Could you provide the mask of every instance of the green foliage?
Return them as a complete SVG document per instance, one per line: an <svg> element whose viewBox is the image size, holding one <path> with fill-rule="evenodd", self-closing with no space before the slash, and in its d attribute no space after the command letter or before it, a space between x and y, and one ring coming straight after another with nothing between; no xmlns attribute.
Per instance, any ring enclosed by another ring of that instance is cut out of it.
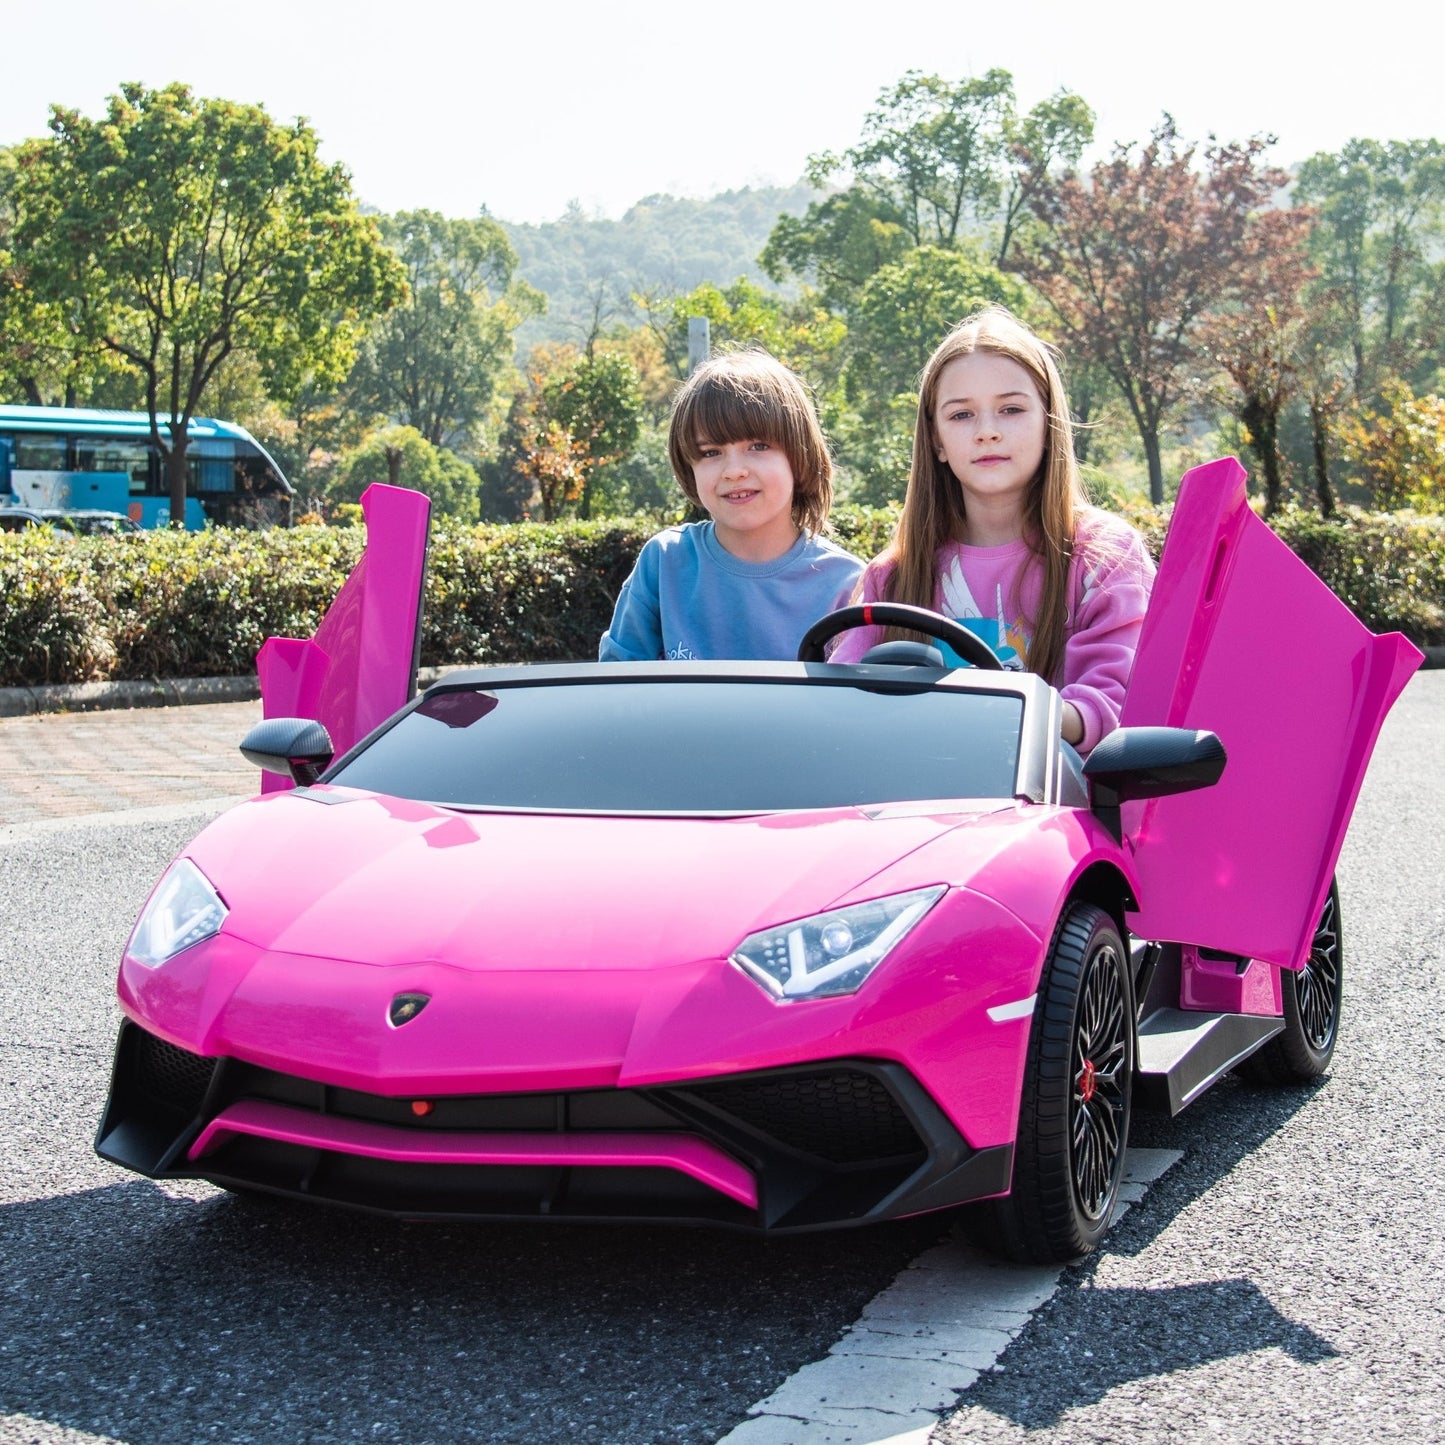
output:
<svg viewBox="0 0 1445 1445"><path fill-rule="evenodd" d="M891 542L901 511L901 505L895 502L885 506L865 506L852 503L839 504L833 508L830 518L833 540L857 556L867 561L878 555Z"/></svg>
<svg viewBox="0 0 1445 1445"><path fill-rule="evenodd" d="M801 212L816 193L809 184L786 187L741 188L702 200L664 195L646 196L617 220L587 214L575 204L559 220L536 225L503 223L519 256L518 275L548 295L547 315L524 324L517 336L523 350L540 342L578 342L608 323L635 324L640 318L633 293L678 294L715 279L743 275L760 282L764 276L755 261L779 215Z"/></svg>
<svg viewBox="0 0 1445 1445"><path fill-rule="evenodd" d="M329 493L333 502L357 502L367 487L376 482L402 486L425 493L432 501L434 513L470 522L478 518L478 476L474 468L453 453L430 442L413 426L390 426L373 433L341 459Z"/></svg>
<svg viewBox="0 0 1445 1445"><path fill-rule="evenodd" d="M416 428L434 446L463 443L490 413L499 385L511 367L514 331L525 321L546 311L546 297L527 284L514 279L517 258L504 229L491 218L450 220L433 211L421 210L380 218L381 235L405 266L409 295L371 330L347 389L356 406Z"/></svg>
<svg viewBox="0 0 1445 1445"><path fill-rule="evenodd" d="M569 364L551 373L543 383L542 392L548 415L562 425L572 437L584 442L588 458L596 466L620 460L631 452L640 432L642 402L637 368L629 358L603 351L582 354Z"/></svg>
<svg viewBox="0 0 1445 1445"><path fill-rule="evenodd" d="M246 674L266 636L310 637L363 547L363 528L315 526L257 532L225 529L69 539L35 530L0 537L0 686L132 678ZM653 518L508 526L464 525L444 518L434 525L424 607L423 664L581 660L594 657L617 595L643 543L657 528ZM1400 629L1420 644L1445 644L1445 517L1346 511L1329 520L1288 507L1271 522L1277 532L1373 630ZM868 560L888 545L899 509L841 505L833 512L833 533L842 546ZM1158 555L1168 510L1131 505L1123 510Z"/></svg>
<svg viewBox="0 0 1445 1445"><path fill-rule="evenodd" d="M1286 509L1270 521L1274 530L1374 632L1400 630L1419 645L1445 645L1445 516L1419 516L1409 512L1373 514L1347 508L1327 520L1309 511Z"/></svg>
<svg viewBox="0 0 1445 1445"><path fill-rule="evenodd" d="M766 291L743 276L726 288L708 282L681 296L649 302L652 323L662 340L664 356L678 378L685 376L688 356L688 320L694 316L708 319L713 351L733 345L762 347L811 383L821 393L837 379L847 327L842 319L822 306L816 294L805 291L801 297L788 298Z"/></svg>
<svg viewBox="0 0 1445 1445"><path fill-rule="evenodd" d="M853 295L878 269L904 256L913 244L903 222L903 216L889 201L857 185L810 204L804 216L780 215L759 261L769 278L780 284L792 276L815 283L826 306L845 312Z"/></svg>
<svg viewBox="0 0 1445 1445"><path fill-rule="evenodd" d="M1035 303L1026 285L996 268L974 247L947 248L929 245L920 247L876 272L863 287L849 316L849 396L868 396L880 399L915 390L919 374L931 353L952 327L967 314L995 302L1025 315Z"/></svg>
<svg viewBox="0 0 1445 1445"><path fill-rule="evenodd" d="M673 473L667 445L668 427L664 423L643 425L637 443L624 459L599 467L589 481L594 515L621 517L644 515L654 519L658 526L672 524L682 519L688 505Z"/></svg>
<svg viewBox="0 0 1445 1445"><path fill-rule="evenodd" d="M1063 89L1021 117L1015 110L1012 75L998 68L981 75L954 81L912 70L883 92L865 119L859 142L840 156L824 153L809 158L809 178L821 187L841 172L852 178L844 191L813 203L801 218L781 217L762 256L762 265L776 281L788 276L817 281L828 305L850 314L852 294L876 272L918 246L954 247L987 235L996 265L1004 263L1032 195L1055 165L1076 163L1093 134L1093 113L1081 98Z"/></svg>
<svg viewBox="0 0 1445 1445"><path fill-rule="evenodd" d="M640 377L632 358L600 347L579 354L570 347L540 346L534 350L526 387L513 398L494 461L484 472L483 497L488 516L507 521L526 514L535 499L545 521L554 521L570 508L582 519L590 517L595 499L593 477L599 468L625 460L640 436L643 406Z"/></svg>
<svg viewBox="0 0 1445 1445"><path fill-rule="evenodd" d="M265 533L221 528L199 533L157 531L128 536L46 540L36 531L0 536L0 593L7 601L0 613L0 685L241 674L252 669L259 645L270 635L310 636L360 552L364 534L358 529L304 527Z"/></svg>
<svg viewBox="0 0 1445 1445"><path fill-rule="evenodd" d="M117 658L106 609L97 591L87 539L63 538L47 529L35 528L0 535L0 687L80 682L114 675Z"/></svg>
<svg viewBox="0 0 1445 1445"><path fill-rule="evenodd" d="M601 634L610 622L614 600L646 539L655 529L651 522L625 519L606 522L531 523L508 527L437 528L432 537L423 621L422 664L465 662L513 663L594 659Z"/></svg>
<svg viewBox="0 0 1445 1445"><path fill-rule="evenodd" d="M98 122L65 107L52 107L52 138L23 144L11 197L16 217L12 241L38 299L64 308L81 335L139 373L171 480L173 511L185 496L187 428L224 359L239 348L256 358L274 395L286 396L308 381L338 383L349 370L364 324L400 299L405 284L400 267L356 204L345 169L320 161L317 137L304 122L278 125L260 107L195 97L185 84L153 90L131 83L109 98L106 117Z"/></svg>
<svg viewBox="0 0 1445 1445"><path fill-rule="evenodd" d="M1410 375L1423 365L1426 382L1439 360L1442 331L1438 292L1440 244L1445 223L1445 144L1436 139L1386 142L1354 137L1337 153L1318 153L1299 167L1294 198L1318 210L1312 250L1322 271L1322 284L1343 316L1354 395L1364 400L1392 373Z"/></svg>
<svg viewBox="0 0 1445 1445"><path fill-rule="evenodd" d="M1405 506L1436 513L1445 512L1445 398L1435 395L1417 397L1407 383L1397 378L1386 383L1379 408L1359 407L1340 426L1340 441L1347 460L1355 465L1378 506Z"/></svg>

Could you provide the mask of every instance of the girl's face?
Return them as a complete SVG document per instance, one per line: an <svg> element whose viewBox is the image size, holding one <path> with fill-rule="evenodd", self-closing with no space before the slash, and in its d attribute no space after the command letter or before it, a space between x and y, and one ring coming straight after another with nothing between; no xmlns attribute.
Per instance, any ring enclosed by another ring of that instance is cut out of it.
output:
<svg viewBox="0 0 1445 1445"><path fill-rule="evenodd" d="M795 478L788 456L783 447L758 438L719 443L700 437L695 440L700 455L691 468L700 503L713 520L718 541L730 552L746 561L770 561L782 555L794 544L800 532L793 516Z"/></svg>
<svg viewBox="0 0 1445 1445"><path fill-rule="evenodd" d="M1029 372L1020 363L998 353L978 351L947 362L939 375L932 418L937 456L947 464L965 495L966 507L1005 517L1013 507L1021 515L1026 491L1042 466L1048 427L1047 408Z"/></svg>

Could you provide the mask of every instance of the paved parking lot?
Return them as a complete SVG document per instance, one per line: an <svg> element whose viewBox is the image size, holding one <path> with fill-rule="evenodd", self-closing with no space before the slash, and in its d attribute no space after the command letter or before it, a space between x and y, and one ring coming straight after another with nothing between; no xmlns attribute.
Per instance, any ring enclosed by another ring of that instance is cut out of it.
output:
<svg viewBox="0 0 1445 1445"><path fill-rule="evenodd" d="M237 702L92 712L52 713L0 719L0 825L250 794L259 791L259 771L241 757L237 745L249 727L261 718L260 701Z"/></svg>

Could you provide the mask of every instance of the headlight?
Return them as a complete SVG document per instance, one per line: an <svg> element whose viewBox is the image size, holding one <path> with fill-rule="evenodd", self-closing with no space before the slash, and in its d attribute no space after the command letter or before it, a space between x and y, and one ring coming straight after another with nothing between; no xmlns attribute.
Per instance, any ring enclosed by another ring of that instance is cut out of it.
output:
<svg viewBox="0 0 1445 1445"><path fill-rule="evenodd" d="M187 948L217 933L229 910L200 870L188 860L182 859L172 865L153 893L136 924L126 950L129 957L148 967L156 967Z"/></svg>
<svg viewBox="0 0 1445 1445"><path fill-rule="evenodd" d="M781 999L822 998L852 994L859 989L873 971L947 889L941 885L845 907L754 934L745 939L730 957L774 996Z"/></svg>

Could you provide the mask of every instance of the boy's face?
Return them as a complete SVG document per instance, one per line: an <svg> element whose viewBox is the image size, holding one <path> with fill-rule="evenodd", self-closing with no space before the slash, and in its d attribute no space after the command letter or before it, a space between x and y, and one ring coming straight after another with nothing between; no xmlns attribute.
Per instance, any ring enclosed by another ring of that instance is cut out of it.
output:
<svg viewBox="0 0 1445 1445"><path fill-rule="evenodd" d="M795 481L791 464L783 448L760 438L718 443L702 437L695 439L699 457L691 466L700 503L714 521L717 539L730 552L747 561L769 561L785 553L800 534L792 512Z"/></svg>

